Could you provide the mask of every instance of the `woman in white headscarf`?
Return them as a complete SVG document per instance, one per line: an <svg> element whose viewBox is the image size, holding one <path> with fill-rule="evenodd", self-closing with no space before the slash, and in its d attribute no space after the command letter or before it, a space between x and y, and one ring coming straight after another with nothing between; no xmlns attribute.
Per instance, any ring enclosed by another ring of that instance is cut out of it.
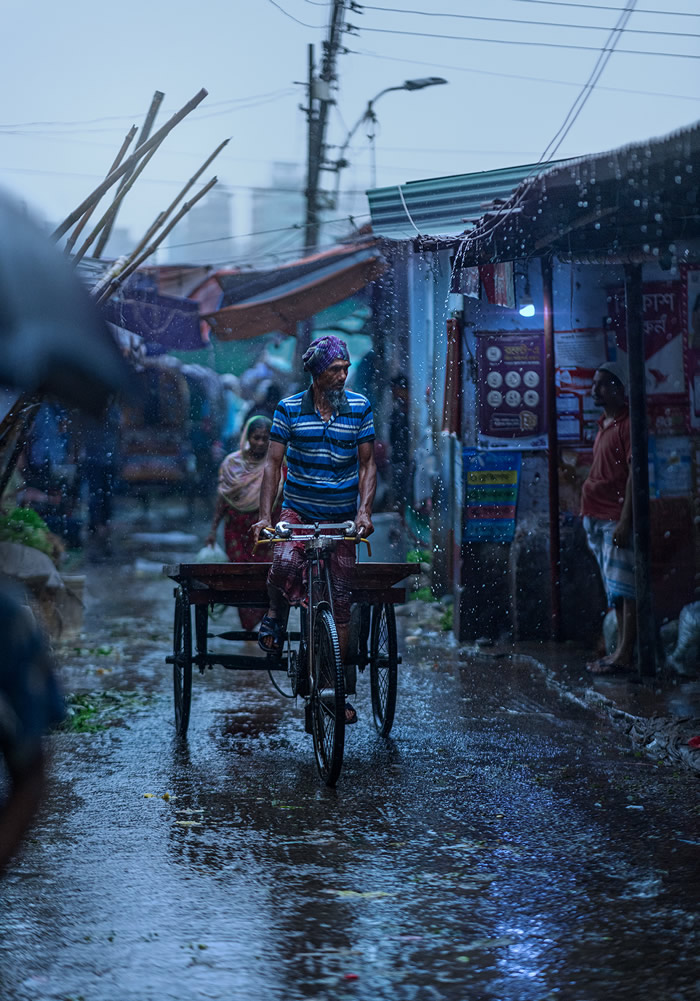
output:
<svg viewBox="0 0 700 1001"><path fill-rule="evenodd" d="M268 450L271 421L265 416L253 416L246 423L241 436L240 449L226 456L220 466L216 506L209 535L206 541L209 546L214 544L219 523L224 519L224 545L229 562L268 562L269 554L264 547L254 550L254 540L251 529L259 517L260 490ZM263 612L257 609L239 608L239 614L242 627L247 630L254 629L262 617ZM273 519L277 522L281 509L281 499L282 477Z"/></svg>

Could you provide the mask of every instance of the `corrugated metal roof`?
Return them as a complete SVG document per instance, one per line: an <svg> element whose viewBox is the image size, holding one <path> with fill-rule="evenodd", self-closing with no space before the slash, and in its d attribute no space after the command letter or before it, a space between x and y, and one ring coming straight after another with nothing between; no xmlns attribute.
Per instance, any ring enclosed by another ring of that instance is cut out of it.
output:
<svg viewBox="0 0 700 1001"><path fill-rule="evenodd" d="M375 189L368 192L373 231L376 235L394 239L410 239L419 234L434 236L458 235L473 228L473 223L483 215L486 207L495 201L507 201L526 177L548 170L566 161L555 161L541 166L530 164L474 173L407 182L402 185Z"/></svg>
<svg viewBox="0 0 700 1001"><path fill-rule="evenodd" d="M466 235L458 251L462 267L553 251L576 257L619 257L630 259L630 255L645 254L653 257L672 252L670 246L678 240L688 241L700 238L700 220L697 209L700 199L700 178L697 165L700 154L700 121L666 136L629 144L617 149L548 165L547 170L523 182L498 214L485 212L475 229Z"/></svg>

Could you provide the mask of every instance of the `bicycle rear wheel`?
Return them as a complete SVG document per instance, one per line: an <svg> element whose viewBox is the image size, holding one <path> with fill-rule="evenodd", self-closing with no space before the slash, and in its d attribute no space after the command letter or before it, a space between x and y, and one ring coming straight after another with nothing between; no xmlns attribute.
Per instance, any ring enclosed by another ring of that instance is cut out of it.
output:
<svg viewBox="0 0 700 1001"><path fill-rule="evenodd" d="M175 601L173 640L173 680L175 723L176 734L183 738L187 733L190 715L192 683L192 644L191 611L186 594L179 588Z"/></svg>
<svg viewBox="0 0 700 1001"><path fill-rule="evenodd" d="M388 736L392 728L395 711L397 690L398 660L395 609L390 603L372 607L370 650L370 677L372 706L375 726L379 734L384 737Z"/></svg>
<svg viewBox="0 0 700 1001"><path fill-rule="evenodd" d="M313 684L310 700L314 749L318 770L326 785L334 786L341 772L344 748L345 722L345 698L344 675L335 623L329 609L320 609L315 613L314 630Z"/></svg>

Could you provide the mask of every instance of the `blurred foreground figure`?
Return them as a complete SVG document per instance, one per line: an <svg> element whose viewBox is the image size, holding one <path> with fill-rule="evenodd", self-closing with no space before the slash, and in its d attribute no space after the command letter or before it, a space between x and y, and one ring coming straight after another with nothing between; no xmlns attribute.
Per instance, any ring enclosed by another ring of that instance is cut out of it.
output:
<svg viewBox="0 0 700 1001"><path fill-rule="evenodd" d="M69 263L37 226L4 195L0 196L0 384L32 393L38 398L51 394L98 417L111 394L130 390L130 372L91 298L78 281ZM0 871L16 850L39 805L45 779L44 733L62 718L63 708L44 639L33 622L30 610L2 577L0 566L0 751L6 767L3 785L0 789ZM6 469L10 464L0 437L0 456Z"/></svg>
<svg viewBox="0 0 700 1001"><path fill-rule="evenodd" d="M45 732L63 719L64 709L43 638L32 621L30 610L3 588L0 592L0 634L3 644L3 651L0 657L0 751L4 758L10 790L0 809L0 873L4 868L37 810L45 781L45 759L42 742Z"/></svg>

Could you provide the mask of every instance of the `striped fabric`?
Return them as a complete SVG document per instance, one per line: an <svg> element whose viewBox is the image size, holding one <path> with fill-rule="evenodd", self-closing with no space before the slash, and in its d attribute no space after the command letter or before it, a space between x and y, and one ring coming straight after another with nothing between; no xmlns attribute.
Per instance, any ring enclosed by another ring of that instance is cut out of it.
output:
<svg viewBox="0 0 700 1001"><path fill-rule="evenodd" d="M285 399L277 405L270 434L271 439L285 445L288 470L284 491L284 505L310 521L338 521L352 518L356 515L359 478L358 445L373 440L375 436L371 405L364 396L346 391L347 401L329 422L324 422L314 408L312 388Z"/></svg>
<svg viewBox="0 0 700 1001"><path fill-rule="evenodd" d="M599 565L609 603L611 607L620 599L636 599L634 553L632 546L621 548L614 545L613 538L618 522L599 519L587 515L582 519L589 546Z"/></svg>

